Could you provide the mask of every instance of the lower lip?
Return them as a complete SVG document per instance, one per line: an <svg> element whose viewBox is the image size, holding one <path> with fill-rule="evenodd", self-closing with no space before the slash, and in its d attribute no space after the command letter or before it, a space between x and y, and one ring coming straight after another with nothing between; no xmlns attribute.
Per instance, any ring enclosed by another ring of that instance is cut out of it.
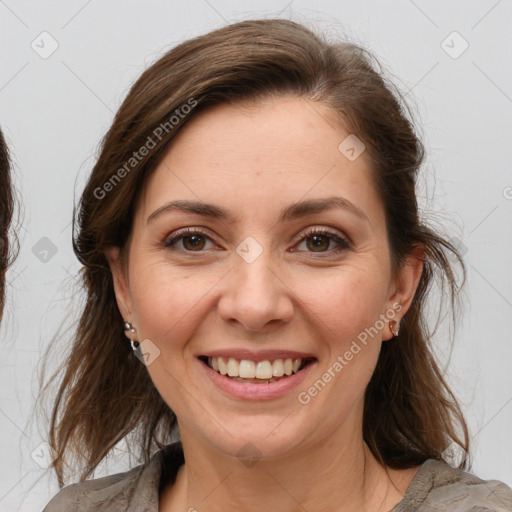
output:
<svg viewBox="0 0 512 512"><path fill-rule="evenodd" d="M297 373L287 377L283 378L276 382L266 384L244 383L236 381L220 374L201 361L198 361L208 376L220 390L231 397L247 400L266 400L278 398L284 396L299 385L305 379L309 372L316 363L316 359L314 362L310 363Z"/></svg>

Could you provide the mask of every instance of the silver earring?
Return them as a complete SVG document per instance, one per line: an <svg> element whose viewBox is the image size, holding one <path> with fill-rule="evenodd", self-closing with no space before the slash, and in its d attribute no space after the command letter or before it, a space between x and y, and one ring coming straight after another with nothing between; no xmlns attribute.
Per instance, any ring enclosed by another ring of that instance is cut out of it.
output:
<svg viewBox="0 0 512 512"><path fill-rule="evenodd" d="M394 337L398 336L400 327L399 322L393 320L388 321L389 327Z"/></svg>
<svg viewBox="0 0 512 512"><path fill-rule="evenodd" d="M136 330L130 322L125 321L124 324L124 330L130 332L130 343L133 350L133 352L137 350L139 346L139 342L134 340L133 336L136 332Z"/></svg>

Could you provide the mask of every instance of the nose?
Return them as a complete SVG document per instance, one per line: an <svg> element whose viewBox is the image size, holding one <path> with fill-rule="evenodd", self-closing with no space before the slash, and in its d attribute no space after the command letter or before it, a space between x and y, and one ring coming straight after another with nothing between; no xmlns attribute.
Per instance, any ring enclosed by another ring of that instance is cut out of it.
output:
<svg viewBox="0 0 512 512"><path fill-rule="evenodd" d="M278 269L271 268L271 262L263 254L254 261L249 263L236 256L234 266L224 281L221 298L218 303L218 313L223 320L230 324L240 326L247 331L258 332L265 331L271 325L290 322L294 312L293 295L286 278Z"/></svg>

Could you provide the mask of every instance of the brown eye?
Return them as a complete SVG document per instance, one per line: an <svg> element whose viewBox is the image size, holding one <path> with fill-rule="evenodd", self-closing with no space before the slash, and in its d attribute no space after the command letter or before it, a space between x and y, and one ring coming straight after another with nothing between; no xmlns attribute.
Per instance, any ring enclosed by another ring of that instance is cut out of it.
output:
<svg viewBox="0 0 512 512"><path fill-rule="evenodd" d="M330 244L331 239L324 235L318 234L310 236L305 239L311 242L306 245L310 248L315 252L323 252L327 250Z"/></svg>
<svg viewBox="0 0 512 512"><path fill-rule="evenodd" d="M204 237L200 235L189 235L187 236L183 236L183 246L188 250L193 250L191 251L199 250L203 249L205 244Z"/></svg>
<svg viewBox="0 0 512 512"><path fill-rule="evenodd" d="M166 240L163 244L166 247L172 250L181 250L187 252L203 252L208 241L211 241L210 237L197 228L191 229L179 230Z"/></svg>
<svg viewBox="0 0 512 512"><path fill-rule="evenodd" d="M351 247L349 242L347 240L336 233L323 229L313 228L304 233L299 245L303 243L306 245L306 252L315 253L319 253L336 254ZM329 249L332 243L336 247Z"/></svg>

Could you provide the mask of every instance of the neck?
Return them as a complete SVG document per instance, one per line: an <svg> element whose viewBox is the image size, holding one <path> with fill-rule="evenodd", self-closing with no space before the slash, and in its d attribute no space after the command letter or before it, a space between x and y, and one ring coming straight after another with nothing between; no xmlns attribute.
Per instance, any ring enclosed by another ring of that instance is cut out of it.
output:
<svg viewBox="0 0 512 512"><path fill-rule="evenodd" d="M307 510L334 510L346 512L369 510L377 512L390 510L402 497L416 470L403 474L392 471L388 472L376 461L360 435L347 437L334 435L327 440L276 460L237 458L224 454L208 443L186 433L181 434L186 464L180 468L174 485L168 487L161 496L160 511L182 510L216 512L275 510L286 512L295 512Z"/></svg>

